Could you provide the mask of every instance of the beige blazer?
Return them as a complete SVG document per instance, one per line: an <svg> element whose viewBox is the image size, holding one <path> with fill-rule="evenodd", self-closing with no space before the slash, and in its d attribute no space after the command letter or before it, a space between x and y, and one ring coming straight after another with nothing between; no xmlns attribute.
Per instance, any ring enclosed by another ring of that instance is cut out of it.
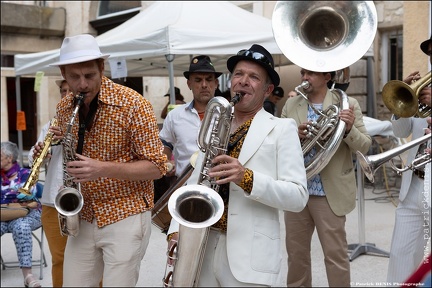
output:
<svg viewBox="0 0 432 288"><path fill-rule="evenodd" d="M354 105L355 121L350 133L344 138L336 152L325 168L321 170L320 174L326 196L332 210L336 215L341 216L345 215L352 211L355 207L356 193L356 181L353 160L353 153L359 151L364 154L368 152L372 142L371 138L367 133L363 120L361 109L356 99L348 97L350 106ZM281 115L282 118L292 118L296 121L298 125L307 121L308 102L302 96L296 96L288 99L283 107ZM340 101L339 97L328 89L323 104L323 111L332 104L338 104Z"/></svg>

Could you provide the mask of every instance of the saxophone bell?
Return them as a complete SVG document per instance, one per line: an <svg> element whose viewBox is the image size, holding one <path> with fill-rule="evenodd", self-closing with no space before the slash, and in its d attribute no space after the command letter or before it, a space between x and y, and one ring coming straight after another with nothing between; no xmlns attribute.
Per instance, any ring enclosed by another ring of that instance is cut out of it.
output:
<svg viewBox="0 0 432 288"><path fill-rule="evenodd" d="M84 203L82 195L79 190L71 187L62 187L59 191L54 203L55 207L59 214L59 222L61 234L64 236L77 236L79 231L79 213L82 208Z"/></svg>

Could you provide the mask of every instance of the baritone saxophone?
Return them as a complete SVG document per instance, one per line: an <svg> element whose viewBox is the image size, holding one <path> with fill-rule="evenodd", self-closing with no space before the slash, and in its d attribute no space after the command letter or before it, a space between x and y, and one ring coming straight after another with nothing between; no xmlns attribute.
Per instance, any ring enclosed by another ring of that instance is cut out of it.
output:
<svg viewBox="0 0 432 288"><path fill-rule="evenodd" d="M229 141L231 124L234 116L234 106L242 99L242 94L237 93L229 103L225 98L217 96L211 99L207 104L204 118L201 125L198 137L198 145L204 156L197 184L184 186L176 190L169 199L168 204L169 213L179 224L179 235L178 242L171 247L167 254L169 259L174 261L174 266L167 265L163 282L164 287L189 287L196 286L199 278L206 245L210 227L221 218L224 208L222 197L218 194L219 186L208 174L209 169L213 166L212 161L217 155L226 154Z"/></svg>

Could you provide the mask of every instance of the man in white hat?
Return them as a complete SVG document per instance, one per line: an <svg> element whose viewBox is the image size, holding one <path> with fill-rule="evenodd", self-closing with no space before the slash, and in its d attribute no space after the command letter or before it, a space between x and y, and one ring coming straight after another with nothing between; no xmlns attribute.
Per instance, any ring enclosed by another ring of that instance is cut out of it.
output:
<svg viewBox="0 0 432 288"><path fill-rule="evenodd" d="M65 38L60 49L60 60L50 66L59 66L62 75L68 83L73 93L63 98L57 106L57 115L59 127L51 127L57 138L65 137L76 107L81 107L69 132L77 145L68 145L70 141L62 140L64 150L75 155L74 159L63 159L66 163L66 175L71 177L83 196L84 203L80 212L79 233L76 237L68 237L64 258L64 267L63 282L64 286L84 287L97 287L101 278L105 286L126 287L134 287L138 280L140 264L148 245L151 232L151 210L153 206L153 180L162 177L166 172L165 163L167 159L163 151L163 145L159 138L156 117L149 101L132 89L115 83L103 75L104 71L104 61L109 55L101 53L95 38L90 35L85 34ZM77 104L78 95L84 96L82 105Z"/></svg>

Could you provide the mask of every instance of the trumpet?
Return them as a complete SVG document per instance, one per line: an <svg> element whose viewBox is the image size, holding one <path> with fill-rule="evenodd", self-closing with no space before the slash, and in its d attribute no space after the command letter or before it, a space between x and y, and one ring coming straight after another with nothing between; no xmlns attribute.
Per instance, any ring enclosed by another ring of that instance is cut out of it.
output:
<svg viewBox="0 0 432 288"><path fill-rule="evenodd" d="M390 150L382 153L370 156L365 156L359 151L356 152L359 163L364 173L369 180L374 184L374 175L379 167L381 166L386 162L390 161L391 168L396 171L399 175L404 172L408 170L412 170L417 169L425 165L431 161L431 157L429 153L424 153L420 156L413 160L411 164L401 168L399 168L394 164L393 159L394 157L398 156L402 153L411 148L424 143L431 139L431 134L427 134L423 136L412 141Z"/></svg>
<svg viewBox="0 0 432 288"><path fill-rule="evenodd" d="M418 101L420 91L425 87L431 83L431 70L426 75L412 84L409 85L402 81L396 80L390 81L384 85L382 92L382 98L385 105L393 114L401 118L408 118L413 116L423 118L427 117L431 115L431 107L423 104Z"/></svg>

